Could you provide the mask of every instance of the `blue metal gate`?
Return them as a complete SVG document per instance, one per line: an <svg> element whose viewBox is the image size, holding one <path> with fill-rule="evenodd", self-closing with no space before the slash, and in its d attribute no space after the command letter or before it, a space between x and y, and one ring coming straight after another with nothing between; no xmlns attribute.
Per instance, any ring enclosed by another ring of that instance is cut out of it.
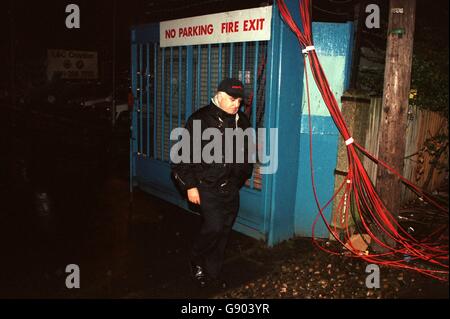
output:
<svg viewBox="0 0 450 319"><path fill-rule="evenodd" d="M253 128L278 128L278 144L270 145L268 138L265 143L266 149L278 149L278 168L274 174L260 175L260 166L256 165L253 176L241 191L240 210L234 229L258 239L264 240L270 245L294 236L297 228L294 224L300 219L295 215L299 205L298 199L304 185L298 185L299 168L304 169L300 163L305 145L300 146L303 87L303 61L296 38L282 22L275 4L272 8L271 40L264 41L186 46L163 48L159 47L159 23L134 27L131 31L132 89L134 100L130 149L130 186L135 186L186 209L188 204L179 194L171 180L169 156L171 144L170 133L173 128L182 127L191 113L209 103L221 79L225 77L240 78L245 85L247 99L242 107L248 112ZM289 6L295 6L295 1L287 1Z"/></svg>
<svg viewBox="0 0 450 319"><path fill-rule="evenodd" d="M173 128L182 127L191 113L208 103L216 90L218 84L223 77L239 77L245 84L247 98L243 106L250 115L250 119L253 127L262 127L264 123L265 73L267 52L267 41L187 46L164 48L158 47L159 25L149 25L144 27L138 27L132 31L132 88L134 100L131 160L133 184L187 208L186 204L172 185L169 172L169 157L171 145L170 134ZM253 209L245 209L245 201L241 204L243 213L239 217L246 226L263 233L263 229L259 229L261 219L259 214L252 214ZM254 175L247 183L244 191L254 197L260 197L263 182L257 165ZM256 201L247 204L254 206Z"/></svg>

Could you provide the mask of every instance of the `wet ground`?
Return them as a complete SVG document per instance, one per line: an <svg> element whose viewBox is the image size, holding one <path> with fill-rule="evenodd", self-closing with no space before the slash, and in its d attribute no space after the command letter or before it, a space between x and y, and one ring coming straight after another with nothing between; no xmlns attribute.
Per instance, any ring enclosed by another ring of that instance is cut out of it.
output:
<svg viewBox="0 0 450 319"><path fill-rule="evenodd" d="M191 283L188 274L187 257L193 234L199 226L200 217L138 190L130 196L127 176L128 160L126 131L117 132L112 138L98 139L98 144L87 145L71 144L63 139L34 137L12 130L8 139L2 139L2 166L0 182L0 243L1 247L0 298L244 298L303 298L310 299L327 298L448 298L448 285L413 272L381 267L379 289L367 289L365 283L365 263L348 257L331 256L315 248L309 239L298 238L268 249L260 242L236 232L232 232L223 273L231 286L225 292L215 288L200 290ZM78 265L80 272L80 289L66 288L66 267L69 263Z"/></svg>

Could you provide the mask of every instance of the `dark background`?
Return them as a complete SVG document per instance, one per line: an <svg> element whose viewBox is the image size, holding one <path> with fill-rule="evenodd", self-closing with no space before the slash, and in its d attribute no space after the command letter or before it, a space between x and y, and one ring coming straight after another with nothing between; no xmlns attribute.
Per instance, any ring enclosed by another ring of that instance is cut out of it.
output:
<svg viewBox="0 0 450 319"><path fill-rule="evenodd" d="M235 10L272 4L273 1L252 0L238 1L210 0L191 0L187 1L175 0L158 1L146 0L112 1L102 0L90 1L86 0L70 1L47 0L43 1L14 1L10 0L2 5L0 16L0 33L1 37L0 54L0 88L11 90L13 65L16 89L19 93L27 80L34 82L33 86L40 86L44 80L47 49L69 49L98 51L99 80L106 84L112 81L113 52L115 52L115 66L119 78L128 73L130 57L129 29L132 25ZM380 5L382 24L380 30L368 29L362 26L360 46L380 48L378 75L373 82L377 82L383 72L384 52L386 39L388 0L359 1L355 0L313 0L313 21L343 22L354 20L358 13L356 6L359 2L364 9L366 4L373 3ZM427 46L433 46L437 50L448 50L448 1L444 0L433 1L417 0L415 42L425 42ZM81 29L69 29L65 28L66 6L71 3L76 3L80 7ZM380 85L373 90L380 94ZM359 14L367 15L360 9Z"/></svg>

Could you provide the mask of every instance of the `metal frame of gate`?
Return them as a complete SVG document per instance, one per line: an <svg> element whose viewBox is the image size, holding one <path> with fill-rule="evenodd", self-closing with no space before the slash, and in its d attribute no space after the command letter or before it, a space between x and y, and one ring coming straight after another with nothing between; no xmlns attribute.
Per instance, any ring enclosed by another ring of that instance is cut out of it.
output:
<svg viewBox="0 0 450 319"><path fill-rule="evenodd" d="M132 48L133 63L132 68L132 89L134 93L133 131L131 157L132 183L150 192L158 195L185 208L184 202L180 200L168 178L169 157L171 144L170 133L174 127L182 127L191 113L209 103L222 77L238 77L245 83L247 98L244 107L249 107L252 127L262 127L264 123L265 75L267 52L267 40L258 42L240 43L214 44L164 48L160 48L157 42L133 43ZM254 174L244 187L247 194L260 197L264 178L259 172L259 165L257 165ZM258 222L252 222L251 215L244 223L252 229L258 229ZM241 215L238 219L246 218ZM258 234L257 238L263 237Z"/></svg>

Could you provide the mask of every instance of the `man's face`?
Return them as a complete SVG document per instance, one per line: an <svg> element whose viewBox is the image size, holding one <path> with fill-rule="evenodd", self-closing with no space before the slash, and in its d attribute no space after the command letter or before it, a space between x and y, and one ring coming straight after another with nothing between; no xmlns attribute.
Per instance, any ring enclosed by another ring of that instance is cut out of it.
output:
<svg viewBox="0 0 450 319"><path fill-rule="evenodd" d="M231 96L224 92L221 92L221 94L219 94L218 99L219 107L227 113L230 114L235 114L238 112L242 99L243 98L236 98Z"/></svg>

